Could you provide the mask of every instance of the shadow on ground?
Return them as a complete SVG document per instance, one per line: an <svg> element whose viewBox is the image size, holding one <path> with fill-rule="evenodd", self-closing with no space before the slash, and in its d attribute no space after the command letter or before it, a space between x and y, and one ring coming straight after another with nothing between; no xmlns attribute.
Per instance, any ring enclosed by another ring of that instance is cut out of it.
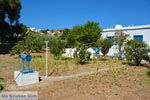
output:
<svg viewBox="0 0 150 100"><path fill-rule="evenodd" d="M149 70L146 74L150 77L150 72Z"/></svg>
<svg viewBox="0 0 150 100"><path fill-rule="evenodd" d="M144 63L139 66L140 67L145 67L149 69L150 69L150 63ZM137 66L135 64L126 62L121 63L125 65L134 66L132 67Z"/></svg>

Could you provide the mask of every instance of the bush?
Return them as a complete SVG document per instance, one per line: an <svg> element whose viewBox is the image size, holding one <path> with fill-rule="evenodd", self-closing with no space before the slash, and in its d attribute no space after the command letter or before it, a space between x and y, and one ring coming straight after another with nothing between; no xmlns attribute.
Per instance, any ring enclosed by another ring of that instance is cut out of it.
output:
<svg viewBox="0 0 150 100"><path fill-rule="evenodd" d="M0 85L0 91L4 90L3 89L3 86Z"/></svg>
<svg viewBox="0 0 150 100"><path fill-rule="evenodd" d="M4 88L5 83L6 85L6 81L4 81L4 79L0 77L0 90L1 92Z"/></svg>
<svg viewBox="0 0 150 100"><path fill-rule="evenodd" d="M44 41L49 39L48 38L48 37L45 36L47 35L42 35L38 33L32 32L31 32L27 33L27 34L24 38L24 39L18 42L12 49L10 53L12 55L19 54L23 52L30 52L34 51L38 52L43 48L45 44Z"/></svg>
<svg viewBox="0 0 150 100"><path fill-rule="evenodd" d="M86 47L82 46L84 47L77 48L77 49L74 54L74 58L76 59L78 64L83 64L87 62L89 59L90 61L90 56L91 56L90 52L88 52Z"/></svg>
<svg viewBox="0 0 150 100"><path fill-rule="evenodd" d="M61 40L61 38L59 37L54 36L52 37L51 38L49 42L50 51L53 55L54 53L54 56L58 57L62 55L63 52L64 54L64 50L67 44L67 41L65 40Z"/></svg>
<svg viewBox="0 0 150 100"><path fill-rule="evenodd" d="M108 53L110 48L111 48L112 45L110 41L106 39L100 41L100 45L101 51L104 57L107 53Z"/></svg>
<svg viewBox="0 0 150 100"><path fill-rule="evenodd" d="M150 58L148 54L150 53L150 49L148 45L146 43L135 40L131 40L127 42L125 46L125 56L127 60L135 65L140 65L142 60L150 61Z"/></svg>

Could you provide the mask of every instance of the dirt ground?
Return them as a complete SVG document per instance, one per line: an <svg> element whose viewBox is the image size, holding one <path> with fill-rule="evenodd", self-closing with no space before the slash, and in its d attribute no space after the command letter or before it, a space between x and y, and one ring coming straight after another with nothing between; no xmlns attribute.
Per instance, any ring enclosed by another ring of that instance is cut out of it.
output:
<svg viewBox="0 0 150 100"><path fill-rule="evenodd" d="M14 80L13 79L14 75L14 71L20 69L19 67L20 61L18 58L18 56L14 56L4 55L1 54L0 57L0 77L4 78L7 82L7 84L15 84Z"/></svg>
<svg viewBox="0 0 150 100"><path fill-rule="evenodd" d="M86 76L69 79L61 81L53 82L41 83L42 87L35 88L32 84L33 88L18 90L21 91L38 91L39 100L150 100L150 69L140 66L137 67L133 66L129 66L123 68L117 69L113 69L107 72L103 72ZM7 63L11 66L8 68L2 68L6 65L4 64L0 64L4 66L1 66L0 75L1 76L8 81L8 84L14 84L12 79L14 69L18 69L17 68L12 68L11 65L13 66L16 60L13 56L13 59L10 61L15 60L11 63L8 61L0 59L1 63ZM1 56L0 58L6 59L9 57L7 56ZM9 70L8 73L3 71L5 70ZM5 88L6 91L10 89L6 88ZM16 62L17 63L20 61Z"/></svg>
<svg viewBox="0 0 150 100"><path fill-rule="evenodd" d="M143 73L148 72L146 73L150 73L148 69L143 67L130 67L128 68L121 71L121 72L114 75L111 71L92 75L84 77L75 78L62 81L54 82L50 83L46 86L41 88L34 89L30 89L30 91L38 91L39 96L39 100L150 100L150 76L144 76Z"/></svg>
<svg viewBox="0 0 150 100"><path fill-rule="evenodd" d="M89 63L81 65L79 64L74 64L76 63L72 60L62 60L58 61L53 59L52 55L49 55L49 62L50 62L48 67L48 75L51 76L55 76L53 77L60 76L69 75L73 74L77 74L83 72L95 71L99 69L105 68L109 66L113 66L118 67L122 66L121 62L119 61L114 60L100 61L90 61ZM15 84L14 80L13 79L14 75L14 71L17 70L21 70L21 61L19 57L20 56L11 56L7 54L0 54L0 76L4 78L6 80L8 84ZM44 63L42 61L40 63L40 60L38 60L39 62L35 68L32 69L35 70L39 72L40 74L40 76L45 76L45 67L45 62ZM43 57L45 61L45 59L45 54L43 53L34 53L30 54L33 56L33 61L30 63L32 64L34 60L34 57L42 57L42 59L43 61ZM43 63L44 64L44 66L39 64L42 63ZM32 65L31 66L32 68ZM42 66L44 67L41 67Z"/></svg>
<svg viewBox="0 0 150 100"><path fill-rule="evenodd" d="M63 80L64 81L50 82L46 81L42 83L39 84L43 86L41 86L37 87L36 84L31 85L29 89L24 88L19 90L16 89L16 91L36 91L38 92L39 100L150 100L150 70L144 67L139 67L131 66L133 67L123 68L116 71L116 72L111 70L107 72L103 72L96 74L86 76L75 78Z"/></svg>

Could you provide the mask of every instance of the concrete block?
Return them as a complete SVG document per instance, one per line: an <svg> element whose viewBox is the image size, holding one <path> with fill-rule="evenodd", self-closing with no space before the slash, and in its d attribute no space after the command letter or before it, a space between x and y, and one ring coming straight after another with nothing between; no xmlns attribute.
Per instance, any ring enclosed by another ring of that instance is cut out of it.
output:
<svg viewBox="0 0 150 100"><path fill-rule="evenodd" d="M34 83L38 83L39 81L39 72L35 71L34 71L31 73L23 73L19 71L15 71L14 74L14 80L16 81L17 85L21 86L26 85L33 84Z"/></svg>

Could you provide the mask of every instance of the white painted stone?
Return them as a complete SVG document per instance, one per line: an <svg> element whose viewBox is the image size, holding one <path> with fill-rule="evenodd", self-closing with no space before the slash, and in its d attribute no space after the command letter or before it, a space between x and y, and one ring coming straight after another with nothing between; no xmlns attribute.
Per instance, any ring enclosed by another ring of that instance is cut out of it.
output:
<svg viewBox="0 0 150 100"><path fill-rule="evenodd" d="M75 56L73 56L76 50L76 48L66 48L64 54L62 54L63 57L67 57L72 58ZM96 55L95 49L94 51L93 48L88 48L87 51L91 53L91 54L90 58L93 59L97 58Z"/></svg>
<svg viewBox="0 0 150 100"><path fill-rule="evenodd" d="M91 53L90 59L96 59L97 57L96 58L96 54L95 50L92 49L94 48L88 48L87 51Z"/></svg>
<svg viewBox="0 0 150 100"><path fill-rule="evenodd" d="M14 74L14 80L16 81L17 85L21 86L26 85L33 84L34 83L38 83L39 81L39 72L35 71L31 73L23 73L19 71L15 71Z"/></svg>
<svg viewBox="0 0 150 100"><path fill-rule="evenodd" d="M67 48L66 47L65 52L62 56L66 57L73 58L73 56L76 50L76 48Z"/></svg>

